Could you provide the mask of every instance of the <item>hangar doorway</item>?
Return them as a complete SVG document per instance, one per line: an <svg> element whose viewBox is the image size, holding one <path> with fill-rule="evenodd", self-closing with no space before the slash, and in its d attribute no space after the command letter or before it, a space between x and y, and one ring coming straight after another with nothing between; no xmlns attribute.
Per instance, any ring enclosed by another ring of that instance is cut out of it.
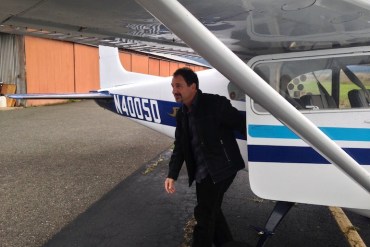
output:
<svg viewBox="0 0 370 247"><path fill-rule="evenodd" d="M13 93L26 93L25 72L24 43L24 39L23 36L19 35L0 33L0 94ZM16 101L8 99L7 102L7 106L14 106L15 102ZM21 106L24 102L18 102Z"/></svg>

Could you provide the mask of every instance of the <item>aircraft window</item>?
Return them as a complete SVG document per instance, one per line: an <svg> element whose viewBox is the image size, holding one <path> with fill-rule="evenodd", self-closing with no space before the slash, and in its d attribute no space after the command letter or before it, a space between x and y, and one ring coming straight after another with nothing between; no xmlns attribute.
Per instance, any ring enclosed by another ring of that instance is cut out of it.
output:
<svg viewBox="0 0 370 247"><path fill-rule="evenodd" d="M295 98L299 98L307 94L316 95L320 94L319 82L324 87L327 92L331 92L331 83L332 85L331 74L332 74L331 70L323 70L321 71L316 71L300 75L300 76L296 77L287 84L287 91L289 92L289 96Z"/></svg>
<svg viewBox="0 0 370 247"><path fill-rule="evenodd" d="M232 100L241 101L245 101L245 95L234 83L230 82L229 83L227 87L230 99Z"/></svg>
<svg viewBox="0 0 370 247"><path fill-rule="evenodd" d="M300 75L292 79L287 85L286 89L290 97L290 101L294 101L300 104L302 108L300 109L316 109L337 108L337 105L334 100L331 94L332 90L332 70L326 69L324 70L314 71ZM288 97L286 97L288 101Z"/></svg>
<svg viewBox="0 0 370 247"><path fill-rule="evenodd" d="M346 109L358 107L370 107L370 55L359 55L355 56L342 56L307 58L288 60L261 61L252 68L289 102L295 107L300 110ZM254 101L254 109L258 112L264 112L258 104Z"/></svg>
<svg viewBox="0 0 370 247"><path fill-rule="evenodd" d="M369 94L370 86L370 64L365 65L351 65L344 68L340 70L340 108L354 108L369 107L370 99L370 92Z"/></svg>

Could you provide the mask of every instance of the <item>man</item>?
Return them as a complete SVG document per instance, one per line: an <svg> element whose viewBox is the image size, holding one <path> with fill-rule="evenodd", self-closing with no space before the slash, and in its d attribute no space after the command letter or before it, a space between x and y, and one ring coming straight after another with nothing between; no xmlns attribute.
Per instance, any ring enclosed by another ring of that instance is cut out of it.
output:
<svg viewBox="0 0 370 247"><path fill-rule="evenodd" d="M175 181L185 160L189 179L189 187L196 179L196 186L197 204L194 210L194 214L197 224L194 229L193 238L193 247L211 247L213 242L216 246L221 246L233 240L232 236L221 209L223 197L239 170L245 167L233 131L237 130L244 135L246 130L246 119L230 103L225 97L203 93L199 88L198 76L190 68L179 68L173 75L172 83L173 93L176 101L182 104L176 115L177 125L175 135L175 144L169 165L169 172L165 184L165 188L168 193L175 193Z"/></svg>

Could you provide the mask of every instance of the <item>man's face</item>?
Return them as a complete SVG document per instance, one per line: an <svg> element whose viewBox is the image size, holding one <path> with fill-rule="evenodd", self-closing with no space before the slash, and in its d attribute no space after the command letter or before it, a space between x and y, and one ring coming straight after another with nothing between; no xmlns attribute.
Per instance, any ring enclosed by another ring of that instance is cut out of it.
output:
<svg viewBox="0 0 370 247"><path fill-rule="evenodd" d="M196 84L194 83L189 86L186 83L184 79L180 74L179 76L177 76L173 77L171 85L173 90L172 91L173 94L175 98L176 102L182 103L188 106L191 104L194 97L196 93Z"/></svg>

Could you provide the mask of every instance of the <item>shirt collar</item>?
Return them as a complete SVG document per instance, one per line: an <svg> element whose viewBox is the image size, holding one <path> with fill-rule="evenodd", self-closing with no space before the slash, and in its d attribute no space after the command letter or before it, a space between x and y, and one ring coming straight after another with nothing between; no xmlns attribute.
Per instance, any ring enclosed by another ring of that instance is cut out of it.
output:
<svg viewBox="0 0 370 247"><path fill-rule="evenodd" d="M199 99L200 90L197 90L196 94L195 94L194 98L190 107L190 109L188 109L188 107L184 104L183 103L183 107L182 109L184 113L186 113L190 111L188 110L193 111L195 109L198 103Z"/></svg>

